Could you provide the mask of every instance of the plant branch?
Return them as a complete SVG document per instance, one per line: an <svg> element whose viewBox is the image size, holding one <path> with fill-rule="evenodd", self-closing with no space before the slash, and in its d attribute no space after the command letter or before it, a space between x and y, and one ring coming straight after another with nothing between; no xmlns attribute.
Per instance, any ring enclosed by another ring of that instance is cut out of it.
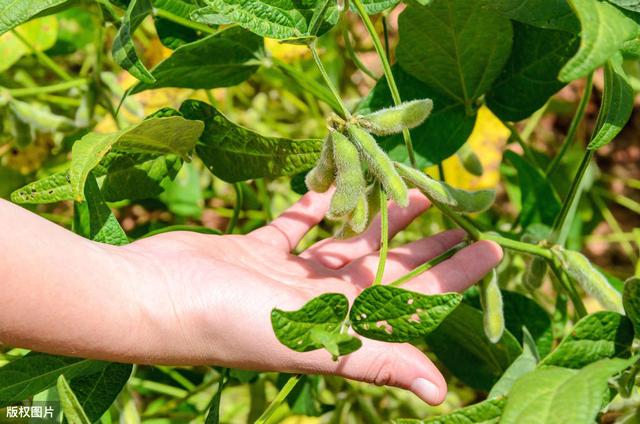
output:
<svg viewBox="0 0 640 424"><path fill-rule="evenodd" d="M318 54L316 46L315 41L308 45L311 52L315 62L326 84L330 90L334 97L340 107L342 116L345 119L349 119L351 115L347 108L342 100L339 92L333 83L326 70Z"/></svg>
<svg viewBox="0 0 640 424"><path fill-rule="evenodd" d="M481 240L487 240L492 241L504 248L545 258L550 260L553 259L551 251L546 247L532 244L511 239L492 233L482 233L479 238Z"/></svg>
<svg viewBox="0 0 640 424"><path fill-rule="evenodd" d="M15 98L20 97L26 97L63 91L73 88L85 86L88 82L85 78L78 79L75 79L51 85L46 86L22 88L8 89L7 90L10 95Z"/></svg>
<svg viewBox="0 0 640 424"><path fill-rule="evenodd" d="M343 26L343 38L347 52L351 59L358 69L366 75L375 80L377 80L375 74L362 63L354 49L348 29L346 26Z"/></svg>
<svg viewBox="0 0 640 424"><path fill-rule="evenodd" d="M550 266L552 273L566 292L571 300L571 301L574 306L578 318L582 318L588 314L583 302L573 283L569 280L567 274L563 272L560 266L557 262L557 258L553 258L550 262Z"/></svg>
<svg viewBox="0 0 640 424"><path fill-rule="evenodd" d="M259 418L255 422L255 424L265 424L268 420L278 408L286 399L287 397L301 379L302 375L298 374L291 377L277 395L275 399L271 403Z"/></svg>
<svg viewBox="0 0 640 424"><path fill-rule="evenodd" d="M236 201L234 206L233 213L227 228L225 232L227 234L232 234L234 230L237 225L241 210L242 210L244 201L244 197L241 183L234 183L233 186L235 191L236 197Z"/></svg>
<svg viewBox="0 0 640 424"><path fill-rule="evenodd" d="M47 67L58 76L64 80L69 81L73 79L69 73L68 73L51 59L51 58L42 52L37 49L26 39L17 31L15 30L11 30L12 34L30 50L37 58L43 65Z"/></svg>
<svg viewBox="0 0 640 424"><path fill-rule="evenodd" d="M440 255L428 261L417 267L408 273L389 284L389 286L396 287L400 286L403 284L420 275L439 264L452 257L456 253L461 250L469 244L466 242L461 242Z"/></svg>
<svg viewBox="0 0 640 424"><path fill-rule="evenodd" d="M381 284L384 273L388 251L389 238L388 217L388 204L386 195L383 189L379 187L380 193L379 195L380 199L380 207L381 229L381 244L378 267L373 285Z"/></svg>

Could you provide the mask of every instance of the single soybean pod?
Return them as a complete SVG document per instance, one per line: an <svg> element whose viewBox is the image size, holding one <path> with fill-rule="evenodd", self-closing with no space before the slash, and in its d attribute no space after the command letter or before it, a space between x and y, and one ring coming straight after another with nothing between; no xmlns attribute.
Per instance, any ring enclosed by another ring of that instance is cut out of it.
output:
<svg viewBox="0 0 640 424"><path fill-rule="evenodd" d="M367 228L369 220L369 206L366 189L360 196L356 208L352 212L348 223L350 227L354 232L358 234L363 232Z"/></svg>
<svg viewBox="0 0 640 424"><path fill-rule="evenodd" d="M479 283L481 305L483 310L483 324L485 334L490 341L495 344L500 340L504 332L505 326L502 296L498 282L497 273L495 269Z"/></svg>
<svg viewBox="0 0 640 424"><path fill-rule="evenodd" d="M365 130L355 125L349 125L347 129L352 140L360 150L376 180L380 183L387 194L395 203L402 207L408 206L409 200L408 188L405 183L396 170L392 162L387 155L379 146L374 137Z"/></svg>
<svg viewBox="0 0 640 424"><path fill-rule="evenodd" d="M589 260L583 255L576 251L567 250L559 246L554 246L551 250L554 255L558 258L562 266L562 270L574 281L580 285L587 293L595 298L606 309L624 314L623 302L621 294L614 288L610 284L604 275L593 266Z"/></svg>
<svg viewBox="0 0 640 424"><path fill-rule="evenodd" d="M547 264L545 259L538 257L534 257L529 263L525 270L523 277L523 282L526 288L530 290L534 290L539 288L542 284L545 275L547 270Z"/></svg>
<svg viewBox="0 0 640 424"><path fill-rule="evenodd" d="M339 132L335 131L332 134L334 159L336 170L336 190L332 199L329 211L329 216L333 218L338 218L350 214L356 207L361 197L365 192L366 187L358 150L354 144L344 135Z"/></svg>
<svg viewBox="0 0 640 424"><path fill-rule="evenodd" d="M313 169L306 175L305 180L306 185L309 190L321 193L326 192L331 186L335 180L336 170L334 159L333 144L333 140L331 134L329 134L324 141L319 160Z"/></svg>
<svg viewBox="0 0 640 424"><path fill-rule="evenodd" d="M429 116L433 108L433 103L431 99L423 99L404 102L397 106L383 109L371 114L356 117L357 124L373 134L383 136L402 132L405 129L412 129L422 124Z"/></svg>
<svg viewBox="0 0 640 424"><path fill-rule="evenodd" d="M483 172L483 166L478 157L468 144L466 143L455 153L466 171L475 176L482 176Z"/></svg>

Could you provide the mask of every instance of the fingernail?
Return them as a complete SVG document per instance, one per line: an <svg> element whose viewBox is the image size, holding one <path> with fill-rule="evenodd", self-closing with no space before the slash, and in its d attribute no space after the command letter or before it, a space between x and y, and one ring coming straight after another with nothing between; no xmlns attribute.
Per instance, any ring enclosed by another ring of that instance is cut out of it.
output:
<svg viewBox="0 0 640 424"><path fill-rule="evenodd" d="M419 378L414 381L410 387L411 391L423 400L428 403L434 405L441 403L440 389L436 385L430 381L423 378Z"/></svg>

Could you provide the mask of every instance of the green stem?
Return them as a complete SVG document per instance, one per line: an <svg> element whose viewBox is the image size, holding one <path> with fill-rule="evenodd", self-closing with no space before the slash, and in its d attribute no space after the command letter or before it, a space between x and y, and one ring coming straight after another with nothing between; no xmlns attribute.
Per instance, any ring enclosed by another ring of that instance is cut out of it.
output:
<svg viewBox="0 0 640 424"><path fill-rule="evenodd" d="M556 259L555 258L551 261L550 265L553 274L564 289L568 295L571 301L574 306L578 319L583 317L588 314L583 302L573 283L569 280L566 274L562 270Z"/></svg>
<svg viewBox="0 0 640 424"><path fill-rule="evenodd" d="M174 14L164 9L154 8L153 11L153 15L168 20L185 27L208 34L213 34L218 31L206 25L196 22L189 20Z"/></svg>
<svg viewBox="0 0 640 424"><path fill-rule="evenodd" d="M353 3L357 10L373 42L376 51L382 63L383 71L395 105L399 106L402 102L391 68L389 61L381 41L369 16L361 0L353 0ZM403 136L405 144L407 149L410 162L413 168L417 168L417 164L413 147L410 133L408 129L403 129Z"/></svg>
<svg viewBox="0 0 640 424"><path fill-rule="evenodd" d="M615 217L602 198L598 195L598 191L593 190L596 192L590 194L591 199L611 229L614 236L623 235L624 232ZM629 241L623 239L618 241L625 253L632 263L636 263L638 259L633 247Z"/></svg>
<svg viewBox="0 0 640 424"><path fill-rule="evenodd" d="M531 136L533 132L546 112L550 102L549 99L541 108L534 113L526 123L525 127L521 133L522 138L526 143Z"/></svg>
<svg viewBox="0 0 640 424"><path fill-rule="evenodd" d="M388 251L389 238L388 217L388 204L386 194L381 188L380 190L380 207L381 229L381 244L378 267L373 285L381 284L384 273Z"/></svg>
<svg viewBox="0 0 640 424"><path fill-rule="evenodd" d="M424 263L398 279L389 284L389 286L396 287L400 286L425 272L446 260L450 258L456 253L468 245L468 242L462 242L453 247L440 255Z"/></svg>
<svg viewBox="0 0 640 424"><path fill-rule="evenodd" d="M235 191L236 197L236 201L234 207L233 214L230 221L228 226L225 232L227 234L232 234L234 230L237 225L241 210L242 210L244 200L243 191L241 183L235 183L233 186Z"/></svg>
<svg viewBox="0 0 640 424"><path fill-rule="evenodd" d="M340 109L341 114L344 119L349 119L351 115L347 108L342 100L339 92L333 83L320 59L314 42L309 45L309 47L315 62L326 84L329 88L338 104L341 110Z"/></svg>
<svg viewBox="0 0 640 424"><path fill-rule="evenodd" d="M455 223L467 232L470 238L474 240L479 240L482 234L475 226L464 217L455 212L445 205L428 196L427 196L433 205L434 205L445 215Z"/></svg>
<svg viewBox="0 0 640 424"><path fill-rule="evenodd" d="M282 403L283 403L302 377L302 375L296 375L291 377L277 395L275 399L271 403L261 416L256 420L254 424L265 424Z"/></svg>
<svg viewBox="0 0 640 424"><path fill-rule="evenodd" d="M350 58L357 68L372 79L377 80L377 78L374 73L363 64L356 53L352 43L350 35L346 26L343 26L343 38L347 52Z"/></svg>
<svg viewBox="0 0 640 424"><path fill-rule="evenodd" d="M534 166L540 168L536 158L532 151L523 138L520 134L516 127L511 123L503 121L503 123L510 131L512 136L522 148L525 156Z"/></svg>
<svg viewBox="0 0 640 424"><path fill-rule="evenodd" d="M75 79L51 85L46 86L23 88L9 89L7 90L10 95L15 98L20 97L36 96L37 95L58 92L67 90L72 88L85 86L88 81L83 78L79 79Z"/></svg>
<svg viewBox="0 0 640 424"><path fill-rule="evenodd" d="M569 191L563 203L561 210L554 223L552 237L554 242L563 245L565 241L570 223L568 219L571 210L574 210L580 197L579 194L584 176L594 155L594 150L587 150L584 155L581 163L573 180Z"/></svg>
<svg viewBox="0 0 640 424"><path fill-rule="evenodd" d="M562 158L573 142L578 128L583 118L590 99L593 86L593 74L589 74L586 83L586 85L577 109L572 119L569 129L561 147L560 150L546 169L545 174L549 176L553 175L557 170Z"/></svg>
<svg viewBox="0 0 640 424"><path fill-rule="evenodd" d="M545 247L507 238L491 233L482 233L478 239L492 241L504 248L545 258L550 260L553 259L553 255L549 249Z"/></svg>
<svg viewBox="0 0 640 424"><path fill-rule="evenodd" d="M389 35L388 28L387 15L383 14L381 20L382 18L383 33L384 41L385 55L388 61L389 59L390 61L390 48Z"/></svg>
<svg viewBox="0 0 640 424"><path fill-rule="evenodd" d="M598 187L594 190L600 195L610 200L615 202L624 207L640 215L640 204L634 200L621 194L613 193L607 190Z"/></svg>
<svg viewBox="0 0 640 424"><path fill-rule="evenodd" d="M273 219L273 214L271 208L271 204L269 195L266 184L266 180L264 178L260 178L255 180L258 189L260 200L261 200L264 213L264 218L269 224Z"/></svg>
<svg viewBox="0 0 640 424"><path fill-rule="evenodd" d="M10 31L36 56L39 61L57 75L64 80L69 81L73 79L68 73L45 54L37 49L16 30Z"/></svg>

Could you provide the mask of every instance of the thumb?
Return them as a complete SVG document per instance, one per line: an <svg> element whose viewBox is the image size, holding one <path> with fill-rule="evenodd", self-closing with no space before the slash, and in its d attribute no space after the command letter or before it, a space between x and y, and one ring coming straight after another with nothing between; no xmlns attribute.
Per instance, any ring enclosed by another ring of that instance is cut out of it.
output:
<svg viewBox="0 0 640 424"><path fill-rule="evenodd" d="M335 368L327 372L351 379L381 385L393 386L409 390L426 402L432 405L437 405L444 401L447 391L447 384L440 372L422 351L409 344L393 344L364 339L362 348L351 354L340 358L338 362L333 362Z"/></svg>

